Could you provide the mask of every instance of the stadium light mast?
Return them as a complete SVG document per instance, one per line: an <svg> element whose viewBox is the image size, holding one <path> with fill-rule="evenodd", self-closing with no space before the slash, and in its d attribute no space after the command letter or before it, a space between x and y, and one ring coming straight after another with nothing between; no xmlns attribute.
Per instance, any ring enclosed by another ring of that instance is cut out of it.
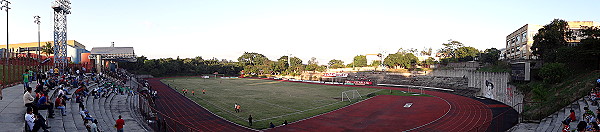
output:
<svg viewBox="0 0 600 132"><path fill-rule="evenodd" d="M71 14L70 9L71 9L70 5L72 3L68 0L55 0L52 4L52 8L54 11L54 62L56 67L60 67L62 69L66 67L68 62L67 61L67 26L67 20L66 15Z"/></svg>
<svg viewBox="0 0 600 132"><path fill-rule="evenodd" d="M41 61L41 49L40 34L40 26L41 20L40 22L40 17L41 16L38 15L34 16L34 23L37 24L38 28L38 50L37 48L38 61Z"/></svg>
<svg viewBox="0 0 600 132"><path fill-rule="evenodd" d="M288 59L288 67L291 67L291 55L293 54L289 54Z"/></svg>

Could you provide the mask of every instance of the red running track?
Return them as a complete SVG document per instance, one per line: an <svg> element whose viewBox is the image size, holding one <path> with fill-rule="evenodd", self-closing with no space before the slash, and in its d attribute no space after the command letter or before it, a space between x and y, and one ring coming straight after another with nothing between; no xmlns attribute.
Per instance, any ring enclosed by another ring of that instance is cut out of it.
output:
<svg viewBox="0 0 600 132"><path fill-rule="evenodd" d="M450 110L450 105L443 100L435 97L407 96L381 95L345 108L326 114L285 126L272 129L272 131L324 131L328 132L341 131L383 131L406 130L412 129L434 121L441 117ZM411 107L405 108L404 105L408 103L414 103Z"/></svg>
<svg viewBox="0 0 600 132"><path fill-rule="evenodd" d="M237 125L227 121L211 113L194 102L190 100L173 89L170 88L166 85L159 81L165 78L151 78L147 81L152 87L152 89L157 91L160 98L156 100L156 109L160 111L170 117L180 122L185 125L192 127L197 131L219 131L217 132L230 131L240 132L243 131L251 131L251 130Z"/></svg>

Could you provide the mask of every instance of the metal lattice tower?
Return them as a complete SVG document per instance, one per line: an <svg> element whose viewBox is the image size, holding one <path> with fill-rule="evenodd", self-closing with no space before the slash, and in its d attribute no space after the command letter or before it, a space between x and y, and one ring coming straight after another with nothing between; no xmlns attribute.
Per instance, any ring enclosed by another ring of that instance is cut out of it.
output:
<svg viewBox="0 0 600 132"><path fill-rule="evenodd" d="M54 11L54 60L55 66L61 68L61 69L67 66L68 62L67 57L67 23L67 15L71 13L70 10L71 9L70 4L71 4L69 0L55 0L52 4L52 8Z"/></svg>

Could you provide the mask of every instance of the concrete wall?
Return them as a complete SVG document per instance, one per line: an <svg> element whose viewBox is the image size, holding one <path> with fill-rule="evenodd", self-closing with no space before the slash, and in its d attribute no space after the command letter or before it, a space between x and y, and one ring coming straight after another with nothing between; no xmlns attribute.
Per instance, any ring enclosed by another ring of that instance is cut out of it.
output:
<svg viewBox="0 0 600 132"><path fill-rule="evenodd" d="M512 107L520 113L522 110L523 94L516 90L516 87L508 84L510 81L510 73L479 72L464 70L434 70L430 76L439 77L466 77L468 80L468 87L473 88L480 89L476 96L480 96L499 101L503 103Z"/></svg>
<svg viewBox="0 0 600 132"><path fill-rule="evenodd" d="M471 73L471 71L469 70L435 70L431 72L430 76L439 77L468 77Z"/></svg>

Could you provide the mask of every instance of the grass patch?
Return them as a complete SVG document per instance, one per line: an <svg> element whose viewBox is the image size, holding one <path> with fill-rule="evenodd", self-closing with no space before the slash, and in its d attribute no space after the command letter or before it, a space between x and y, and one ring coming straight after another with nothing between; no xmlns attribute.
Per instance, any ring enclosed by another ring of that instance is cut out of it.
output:
<svg viewBox="0 0 600 132"><path fill-rule="evenodd" d="M335 86L288 82L256 79L248 79L244 78L236 79L205 79L193 77L185 78L170 78L161 80L164 84L169 84L172 88L176 88L180 93L183 88L190 90L186 96L214 113L230 121L256 129L262 129L267 128L270 121L279 126L285 120L292 122L337 109L367 98L368 94L373 93L368 96L382 95L384 94L405 96L413 96L408 93L403 93L399 91L394 91L390 94L388 90L366 88ZM356 99L351 102L346 101L340 102L341 92L349 90L358 90L363 99ZM235 102L240 104L242 112L235 114L234 107ZM250 113L253 117L253 126L248 126L247 118ZM202 89L206 89L208 93L202 94ZM196 91L195 95L191 95L191 91Z"/></svg>

